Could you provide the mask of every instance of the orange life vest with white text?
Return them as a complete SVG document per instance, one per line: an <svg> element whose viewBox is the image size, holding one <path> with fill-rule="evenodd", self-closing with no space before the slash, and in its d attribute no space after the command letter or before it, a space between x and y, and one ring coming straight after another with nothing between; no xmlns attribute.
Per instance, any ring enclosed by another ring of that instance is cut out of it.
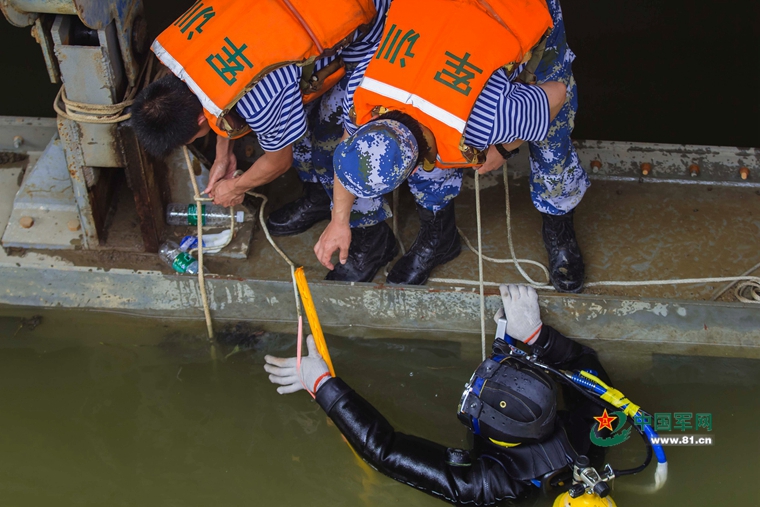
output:
<svg viewBox="0 0 760 507"><path fill-rule="evenodd" d="M301 88L306 102L319 97L346 74L339 58L322 71L312 73L313 64L317 59L332 55L352 42L356 30L368 26L376 14L373 0L197 0L190 9L159 35L150 47L162 63L187 84L200 101L211 126L219 135L234 138L244 135L250 130L242 119L230 113L237 102L267 74L276 69L291 64L305 67Z"/></svg>
<svg viewBox="0 0 760 507"><path fill-rule="evenodd" d="M354 112L357 124L361 125L387 110L397 110L408 114L432 131L436 141L438 155L435 166L443 168L472 166L482 164L481 152L464 144L463 133L474 104L493 72L499 68L517 65L530 59L532 49L554 25L545 0L394 0L391 5L380 45L354 95Z"/></svg>

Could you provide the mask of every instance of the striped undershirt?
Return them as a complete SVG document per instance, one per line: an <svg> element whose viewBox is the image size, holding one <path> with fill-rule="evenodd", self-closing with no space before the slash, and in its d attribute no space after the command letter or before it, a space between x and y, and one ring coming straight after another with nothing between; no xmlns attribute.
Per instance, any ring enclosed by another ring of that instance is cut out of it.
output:
<svg viewBox="0 0 760 507"><path fill-rule="evenodd" d="M477 149L484 149L493 144L509 143L517 139L528 141L542 141L548 134L550 114L547 96L540 88L519 83L511 82L504 69L498 69L490 78L475 103L464 130L465 143ZM344 128L352 135L358 127L350 121L347 113L353 105L353 95L362 80L368 66L374 55L374 51L359 63L350 78L343 104ZM511 76L517 76L523 67L515 70Z"/></svg>
<svg viewBox="0 0 760 507"><path fill-rule="evenodd" d="M280 150L292 144L304 135L307 130L306 115L299 86L303 69L294 65L289 65L273 71L265 76L250 92L243 96L236 106L236 110L245 120L256 135L263 150L271 152ZM390 0L374 0L378 14L368 32L362 37L358 38L340 53L346 63L353 64L364 60L372 56L373 50L380 38L384 28L385 15L390 5ZM320 59L315 66L315 70L319 70L336 57Z"/></svg>

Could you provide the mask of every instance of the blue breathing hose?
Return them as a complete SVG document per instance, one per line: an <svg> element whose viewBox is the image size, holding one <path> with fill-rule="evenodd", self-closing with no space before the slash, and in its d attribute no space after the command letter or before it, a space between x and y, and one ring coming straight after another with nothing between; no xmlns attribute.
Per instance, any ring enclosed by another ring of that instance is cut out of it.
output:
<svg viewBox="0 0 760 507"><path fill-rule="evenodd" d="M667 463L666 456L661 444L656 444L652 442L659 437L651 426L647 424L641 426L643 432L650 444L658 462L659 463ZM583 376L578 372L574 372L570 378L574 383L592 392L598 396L602 396L607 392L606 388ZM504 341L511 346L512 353L517 355L526 356L527 354L514 346L515 342L514 339L505 333L503 337ZM635 414L642 419L646 415L641 409ZM500 362L504 356L498 356L495 360ZM590 372L588 373L596 374L596 372Z"/></svg>
<svg viewBox="0 0 760 507"><path fill-rule="evenodd" d="M666 455L661 445L653 443L658 436L651 426L651 425L646 424L642 425L642 429L648 440L659 463L666 463ZM607 389L576 372L571 376L571 380L577 384L587 389L600 396L604 395L607 391ZM643 419L645 413L640 410L635 414Z"/></svg>

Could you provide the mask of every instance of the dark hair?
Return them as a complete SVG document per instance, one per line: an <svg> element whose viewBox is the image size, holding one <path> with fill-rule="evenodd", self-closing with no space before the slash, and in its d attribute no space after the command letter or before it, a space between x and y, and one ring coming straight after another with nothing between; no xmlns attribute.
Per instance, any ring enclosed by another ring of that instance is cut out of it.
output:
<svg viewBox="0 0 760 507"><path fill-rule="evenodd" d="M171 73L146 87L136 97L132 107L132 124L140 143L147 152L157 157L164 157L176 148L189 142L199 131L198 118L203 110L201 103L184 82Z"/></svg>
<svg viewBox="0 0 760 507"><path fill-rule="evenodd" d="M425 157L430 150L430 146L426 140L419 122L409 115L400 111L389 111L377 117L372 121L381 119L397 121L405 126L410 130L418 145L418 157L415 166L418 166L422 164Z"/></svg>

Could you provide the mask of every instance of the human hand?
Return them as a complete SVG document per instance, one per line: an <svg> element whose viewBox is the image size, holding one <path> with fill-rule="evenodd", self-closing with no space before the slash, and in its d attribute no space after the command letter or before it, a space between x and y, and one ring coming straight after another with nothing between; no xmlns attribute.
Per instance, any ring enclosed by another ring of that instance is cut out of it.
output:
<svg viewBox="0 0 760 507"><path fill-rule="evenodd" d="M211 198L215 197L215 189L214 188L219 180L231 179L237 168L237 163L236 156L231 152L217 156L209 172L209 181L207 186L203 193L208 194Z"/></svg>
<svg viewBox="0 0 760 507"><path fill-rule="evenodd" d="M227 207L234 206L242 203L245 197L245 189L238 188L234 179L225 179L218 182L210 195L213 195L214 203L215 204Z"/></svg>
<svg viewBox="0 0 760 507"><path fill-rule="evenodd" d="M538 302L538 296L534 288L529 286L512 284L508 285L503 284L499 287L504 308L496 314L495 321L502 315L507 319L506 333L513 338L529 345L535 342L542 328L542 322L540 316L540 308Z"/></svg>
<svg viewBox="0 0 760 507"><path fill-rule="evenodd" d="M337 221L333 219L324 231L314 248L315 255L322 265L331 270L335 268L331 261L331 257L337 249L339 252L339 260L341 264L346 264L348 257L351 238L351 229L348 223Z"/></svg>
<svg viewBox="0 0 760 507"><path fill-rule="evenodd" d="M297 369L297 358L280 358L269 355L265 356L266 365L264 367L265 371L269 373L269 380L274 384L283 386L277 388L278 393L285 394L296 392L304 388L311 389L311 393L316 393L320 386L331 377L328 366L317 350L313 335L308 335L307 340L308 356L301 359L300 378Z"/></svg>
<svg viewBox="0 0 760 507"><path fill-rule="evenodd" d="M477 168L477 170L480 175L484 175L503 166L505 160L495 147L494 145L490 145L488 149L486 155L486 161L482 165Z"/></svg>

